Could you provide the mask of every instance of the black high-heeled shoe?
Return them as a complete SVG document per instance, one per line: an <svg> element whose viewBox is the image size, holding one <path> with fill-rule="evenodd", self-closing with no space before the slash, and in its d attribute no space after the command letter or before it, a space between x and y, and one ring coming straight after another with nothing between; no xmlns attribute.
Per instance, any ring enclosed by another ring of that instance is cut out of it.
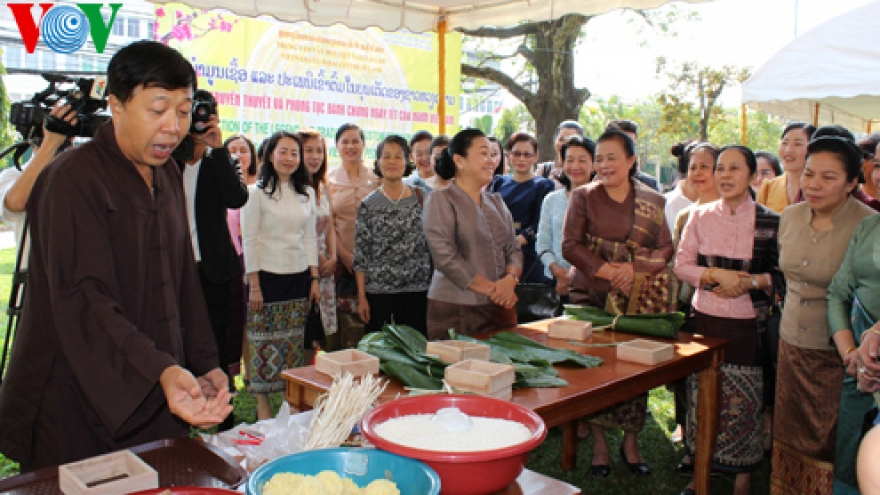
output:
<svg viewBox="0 0 880 495"><path fill-rule="evenodd" d="M611 469L610 465L590 465L590 471L591 475L596 476L600 476L607 477L610 475Z"/></svg>
<svg viewBox="0 0 880 495"><path fill-rule="evenodd" d="M675 469L677 473L688 474L692 474L694 471L693 458L689 455L686 454L679 464L678 463Z"/></svg>
<svg viewBox="0 0 880 495"><path fill-rule="evenodd" d="M623 444L621 442L620 450L620 454L623 461L634 474L645 476L651 474L651 471L647 464L643 462L634 463L630 463L627 458Z"/></svg>

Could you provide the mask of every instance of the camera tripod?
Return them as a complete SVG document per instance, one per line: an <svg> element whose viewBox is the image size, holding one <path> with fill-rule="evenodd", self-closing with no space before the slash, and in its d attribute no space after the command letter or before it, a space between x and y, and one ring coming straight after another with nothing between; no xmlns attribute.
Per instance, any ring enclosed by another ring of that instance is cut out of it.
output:
<svg viewBox="0 0 880 495"><path fill-rule="evenodd" d="M20 319L23 303L24 292L27 275L27 269L22 269L22 263L26 249L28 233L28 223L26 219L22 227L22 236L18 246L15 265L13 273L8 305L6 312L8 317L5 337L0 354L0 386L2 386L3 380L6 370L7 359L11 350L14 335L17 331Z"/></svg>

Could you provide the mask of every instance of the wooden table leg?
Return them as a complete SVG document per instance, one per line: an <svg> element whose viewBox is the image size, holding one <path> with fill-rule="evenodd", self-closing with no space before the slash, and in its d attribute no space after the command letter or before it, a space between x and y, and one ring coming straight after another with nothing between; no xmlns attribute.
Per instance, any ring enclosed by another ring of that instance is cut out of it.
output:
<svg viewBox="0 0 880 495"><path fill-rule="evenodd" d="M576 467L577 457L578 435L578 428L579 420L573 420L563 424L563 438L562 461L562 466L564 470L572 470Z"/></svg>
<svg viewBox="0 0 880 495"><path fill-rule="evenodd" d="M694 489L697 495L709 495L711 491L711 464L717 437L721 399L721 376L720 367L723 360L723 348L714 352L712 365L700 372L697 413L697 433L694 464L695 469L694 482Z"/></svg>

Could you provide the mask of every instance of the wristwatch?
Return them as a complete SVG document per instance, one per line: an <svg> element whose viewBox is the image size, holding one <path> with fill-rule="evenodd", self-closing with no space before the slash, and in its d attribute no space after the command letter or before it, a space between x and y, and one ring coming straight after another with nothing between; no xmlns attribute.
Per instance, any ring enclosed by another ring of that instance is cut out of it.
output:
<svg viewBox="0 0 880 495"><path fill-rule="evenodd" d="M753 275L751 277L751 283L752 289L757 290L758 288L758 282L757 278Z"/></svg>

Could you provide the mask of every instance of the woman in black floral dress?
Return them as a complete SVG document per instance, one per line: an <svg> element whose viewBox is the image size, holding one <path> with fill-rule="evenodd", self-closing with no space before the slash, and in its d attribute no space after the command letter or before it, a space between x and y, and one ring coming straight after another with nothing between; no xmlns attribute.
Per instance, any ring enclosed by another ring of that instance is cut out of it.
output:
<svg viewBox="0 0 880 495"><path fill-rule="evenodd" d="M354 258L353 265L358 291L358 313L366 325L365 332L378 331L386 323L394 322L411 326L424 334L426 330L427 292L431 277L430 255L422 228L422 207L426 193L422 189L404 184L401 180L413 170L408 144L401 136L391 135L378 144L375 173L383 179L382 186L366 197L360 204L356 220Z"/></svg>

